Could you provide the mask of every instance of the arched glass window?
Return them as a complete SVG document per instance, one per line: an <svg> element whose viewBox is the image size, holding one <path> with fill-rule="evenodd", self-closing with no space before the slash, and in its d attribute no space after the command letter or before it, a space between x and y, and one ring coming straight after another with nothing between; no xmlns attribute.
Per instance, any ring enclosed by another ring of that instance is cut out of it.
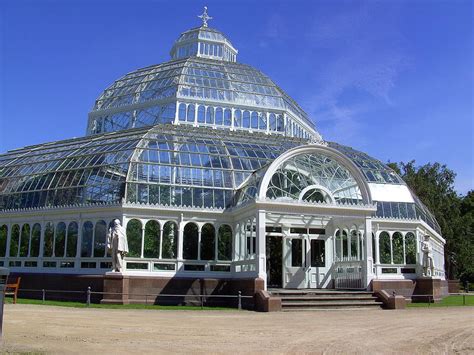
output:
<svg viewBox="0 0 474 355"><path fill-rule="evenodd" d="M351 238L350 243L351 247L351 251L350 255L353 260L357 258L358 256L359 238L356 230L351 230Z"/></svg>
<svg viewBox="0 0 474 355"><path fill-rule="evenodd" d="M104 257L106 252L106 242L107 226L105 221L101 220L97 222L96 223L95 227L94 240L94 257Z"/></svg>
<svg viewBox="0 0 474 355"><path fill-rule="evenodd" d="M66 226L64 222L61 222L56 225L55 242L54 255L57 257L63 257L64 255L65 248L66 230Z"/></svg>
<svg viewBox="0 0 474 355"><path fill-rule="evenodd" d="M141 257L141 251L142 229L142 223L136 219L131 219L127 224L126 232L129 250L128 256L133 257Z"/></svg>
<svg viewBox="0 0 474 355"><path fill-rule="evenodd" d="M267 126L266 117L266 113L259 113L258 116L258 121L259 121L258 125L258 129L262 130L266 130Z"/></svg>
<svg viewBox="0 0 474 355"><path fill-rule="evenodd" d="M382 232L379 236L379 244L380 262L383 264L390 264L391 262L391 254L390 237L388 233L386 232Z"/></svg>
<svg viewBox="0 0 474 355"><path fill-rule="evenodd" d="M321 203L325 202L327 203L331 203L332 199L330 195L326 192L320 188L314 187L315 188L306 189L308 190L303 193L302 192L301 200L303 201Z"/></svg>
<svg viewBox="0 0 474 355"><path fill-rule="evenodd" d="M46 257L52 257L53 255L54 235L54 224L51 222L47 222L45 226L44 242L43 249L43 256Z"/></svg>
<svg viewBox="0 0 474 355"><path fill-rule="evenodd" d="M246 110L243 113L243 128L250 128L250 112Z"/></svg>
<svg viewBox="0 0 474 355"><path fill-rule="evenodd" d="M200 260L213 260L215 257L215 229L213 225L207 222L201 229L201 255Z"/></svg>
<svg viewBox="0 0 474 355"><path fill-rule="evenodd" d="M232 228L228 225L220 225L218 233L218 260L232 260Z"/></svg>
<svg viewBox="0 0 474 355"><path fill-rule="evenodd" d="M82 235L81 252L81 256L84 257L91 257L92 255L93 237L93 233L94 227L92 222L88 221L87 221L83 224L82 229Z"/></svg>
<svg viewBox="0 0 474 355"><path fill-rule="evenodd" d="M1 226L0 227L0 257L5 257L6 251L7 241L8 231L8 227L7 225L3 225Z"/></svg>
<svg viewBox="0 0 474 355"><path fill-rule="evenodd" d="M78 225L77 222L71 222L68 227L67 236L66 257L75 257L77 252L78 229Z"/></svg>
<svg viewBox="0 0 474 355"><path fill-rule="evenodd" d="M205 122L208 124L214 124L214 107L207 107L206 114Z"/></svg>
<svg viewBox="0 0 474 355"><path fill-rule="evenodd" d="M18 224L14 224L12 227L11 237L10 244L10 257L16 257L18 256L20 237L20 228Z"/></svg>
<svg viewBox="0 0 474 355"><path fill-rule="evenodd" d="M348 237L347 232L348 231L344 230L342 232L342 243L343 259L346 260L347 260L348 256Z"/></svg>
<svg viewBox="0 0 474 355"><path fill-rule="evenodd" d="M404 263L403 242L403 237L401 233L399 232L395 232L392 237L392 238L393 260L394 264L402 264Z"/></svg>
<svg viewBox="0 0 474 355"><path fill-rule="evenodd" d="M340 261L341 259L342 261L342 239L340 230L337 230L335 236L335 248L336 260Z"/></svg>
<svg viewBox="0 0 474 355"><path fill-rule="evenodd" d="M198 226L193 223L187 223L184 229L183 238L183 258L190 260L198 260Z"/></svg>
<svg viewBox="0 0 474 355"><path fill-rule="evenodd" d="M234 127L242 127L242 115L241 110L235 110L234 113Z"/></svg>
<svg viewBox="0 0 474 355"><path fill-rule="evenodd" d="M276 115L274 113L270 113L269 118L269 130L271 131L275 131L276 129Z"/></svg>
<svg viewBox="0 0 474 355"><path fill-rule="evenodd" d="M156 220L151 220L146 223L145 228L144 252L144 258L159 258L160 250L160 225Z"/></svg>
<svg viewBox="0 0 474 355"><path fill-rule="evenodd" d="M32 228L31 239L30 253L30 257L38 257L39 255L40 248L41 230L41 226L39 223L35 223Z"/></svg>
<svg viewBox="0 0 474 355"><path fill-rule="evenodd" d="M22 226L21 235L20 245L19 256L22 257L27 257L28 255L30 239L30 228L29 224L25 224Z"/></svg>
<svg viewBox="0 0 474 355"><path fill-rule="evenodd" d="M254 129L258 129L258 113L256 112L252 112L251 117L251 128Z"/></svg>
<svg viewBox="0 0 474 355"><path fill-rule="evenodd" d="M223 112L222 108L218 107L216 110L215 119L215 124L218 125L223 125Z"/></svg>
<svg viewBox="0 0 474 355"><path fill-rule="evenodd" d="M180 103L179 106L178 117L180 121L186 121L186 104L182 103Z"/></svg>
<svg viewBox="0 0 474 355"><path fill-rule="evenodd" d="M201 104L198 108L197 119L198 123L205 123L205 107L202 105Z"/></svg>
<svg viewBox="0 0 474 355"><path fill-rule="evenodd" d="M178 227L176 223L171 221L169 221L164 224L163 229L163 234L162 257L164 259L175 259L177 256L177 251L178 231Z"/></svg>
<svg viewBox="0 0 474 355"><path fill-rule="evenodd" d="M351 203L356 204L362 202L362 195L357 182L348 169L338 161L333 158L321 153L314 154L304 153L290 158L286 160L280 165L271 178L266 194L267 198L279 200L286 200L290 199L299 201L303 200L311 202L316 202Z"/></svg>
<svg viewBox="0 0 474 355"><path fill-rule="evenodd" d="M416 239L414 234L410 232L406 234L405 239L405 244L406 260L406 264L416 264Z"/></svg>
<svg viewBox="0 0 474 355"><path fill-rule="evenodd" d="M195 118L195 104L188 104L187 111L187 122L194 122Z"/></svg>
<svg viewBox="0 0 474 355"><path fill-rule="evenodd" d="M224 111L224 125L227 126L231 126L232 124L232 113L230 109L226 108Z"/></svg>

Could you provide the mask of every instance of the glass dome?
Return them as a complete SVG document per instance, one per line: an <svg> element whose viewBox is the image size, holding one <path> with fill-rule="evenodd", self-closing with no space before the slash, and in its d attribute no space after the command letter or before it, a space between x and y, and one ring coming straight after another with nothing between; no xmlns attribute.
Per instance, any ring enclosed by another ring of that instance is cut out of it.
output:
<svg viewBox="0 0 474 355"><path fill-rule="evenodd" d="M322 139L314 124L301 107L267 76L260 71L250 66L236 62L237 51L230 42L220 31L207 27L207 24L182 33L171 49L171 61L139 69L127 74L110 85L97 99L88 120L87 133L89 135L167 123L179 125L210 126L220 129L235 130L242 130L310 139L318 141Z"/></svg>

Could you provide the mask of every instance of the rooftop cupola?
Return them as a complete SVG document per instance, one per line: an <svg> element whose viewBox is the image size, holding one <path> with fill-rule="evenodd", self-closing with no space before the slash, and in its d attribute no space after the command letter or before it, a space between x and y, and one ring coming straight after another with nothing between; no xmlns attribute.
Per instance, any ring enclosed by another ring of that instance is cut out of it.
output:
<svg viewBox="0 0 474 355"><path fill-rule="evenodd" d="M202 20L202 24L199 28L194 28L182 33L173 46L170 53L172 59L180 59L193 56L232 62L236 62L238 50L234 48L231 42L218 30L208 27L208 21L212 19L207 12L207 7L204 7L204 11L202 15L198 16Z"/></svg>

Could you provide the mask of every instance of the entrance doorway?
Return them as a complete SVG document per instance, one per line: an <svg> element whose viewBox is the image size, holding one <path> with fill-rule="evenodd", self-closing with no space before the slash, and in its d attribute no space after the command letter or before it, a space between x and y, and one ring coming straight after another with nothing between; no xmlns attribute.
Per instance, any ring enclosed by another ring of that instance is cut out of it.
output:
<svg viewBox="0 0 474 355"><path fill-rule="evenodd" d="M267 287L274 288L282 288L282 272L283 240L282 236L278 236L266 235L266 259L267 281Z"/></svg>
<svg viewBox="0 0 474 355"><path fill-rule="evenodd" d="M323 288L327 283L327 279L329 267L326 255L327 245L327 238L323 235L314 236L304 235L294 236L286 237L284 241L283 254L283 288Z"/></svg>

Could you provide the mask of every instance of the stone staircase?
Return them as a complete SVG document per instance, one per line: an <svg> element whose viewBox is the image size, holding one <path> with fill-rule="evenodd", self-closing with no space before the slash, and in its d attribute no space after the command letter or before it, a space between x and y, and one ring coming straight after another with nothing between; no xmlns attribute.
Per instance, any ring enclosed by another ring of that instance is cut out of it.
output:
<svg viewBox="0 0 474 355"><path fill-rule="evenodd" d="M383 304L372 292L362 291L328 290L314 290L316 289L306 290L270 289L269 292L274 296L281 298L282 306L282 311L299 311L308 310L331 309L380 309Z"/></svg>

